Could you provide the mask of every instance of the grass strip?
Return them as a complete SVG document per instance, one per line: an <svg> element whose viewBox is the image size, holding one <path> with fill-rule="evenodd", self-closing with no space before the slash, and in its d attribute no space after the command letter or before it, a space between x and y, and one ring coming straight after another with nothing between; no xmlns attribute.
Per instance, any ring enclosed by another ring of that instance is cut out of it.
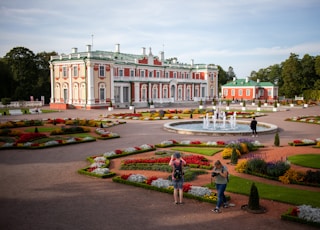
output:
<svg viewBox="0 0 320 230"><path fill-rule="evenodd" d="M171 150L187 152L199 154L208 156L212 156L216 154L217 153L222 151L222 149L212 148L207 148L201 147L203 148L191 147L172 147Z"/></svg>
<svg viewBox="0 0 320 230"><path fill-rule="evenodd" d="M310 191L305 190L301 189L290 188L281 186L267 184L246 179L231 175L230 176L230 181L228 184L226 191L234 193L241 194L249 196L252 183L254 182L258 190L260 199L261 198L294 205L298 206L303 204L310 205L314 207L320 207L320 192ZM213 185L209 184L208 187L213 187Z"/></svg>
<svg viewBox="0 0 320 230"><path fill-rule="evenodd" d="M299 154L297 155L289 156L288 159L291 163L297 165L310 168L320 169L320 154Z"/></svg>

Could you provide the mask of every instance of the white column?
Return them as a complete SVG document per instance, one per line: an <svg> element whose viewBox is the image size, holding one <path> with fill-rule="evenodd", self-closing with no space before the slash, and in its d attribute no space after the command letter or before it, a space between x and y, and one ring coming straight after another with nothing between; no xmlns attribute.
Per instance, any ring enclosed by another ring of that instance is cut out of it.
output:
<svg viewBox="0 0 320 230"><path fill-rule="evenodd" d="M185 102L186 98L186 83L184 83L183 86L183 99Z"/></svg>
<svg viewBox="0 0 320 230"><path fill-rule="evenodd" d="M149 87L148 92L148 101L151 102L152 94L152 90L151 83L148 83L148 89Z"/></svg>
<svg viewBox="0 0 320 230"><path fill-rule="evenodd" d="M159 93L159 101L162 102L163 101L162 88L163 87L161 82L160 84L159 82L159 89L158 87Z"/></svg>
<svg viewBox="0 0 320 230"><path fill-rule="evenodd" d="M87 66L87 104L90 105L94 104L94 77L93 64L89 62Z"/></svg>
<svg viewBox="0 0 320 230"><path fill-rule="evenodd" d="M140 100L140 83L138 82L134 82L134 92L135 90L134 101L136 102L140 102L141 98Z"/></svg>
<svg viewBox="0 0 320 230"><path fill-rule="evenodd" d="M54 92L55 88L54 73L54 67L51 63L50 66L50 71L51 87L51 92L50 103L54 103L55 101L55 97Z"/></svg>
<svg viewBox="0 0 320 230"><path fill-rule="evenodd" d="M72 77L72 67L70 64L68 67L69 86L69 90L68 88L69 95L68 95L69 97L68 104L73 104L73 92Z"/></svg>
<svg viewBox="0 0 320 230"><path fill-rule="evenodd" d="M110 93L111 101L114 102L114 74L113 67L114 66L110 65L110 85L109 90L110 88Z"/></svg>

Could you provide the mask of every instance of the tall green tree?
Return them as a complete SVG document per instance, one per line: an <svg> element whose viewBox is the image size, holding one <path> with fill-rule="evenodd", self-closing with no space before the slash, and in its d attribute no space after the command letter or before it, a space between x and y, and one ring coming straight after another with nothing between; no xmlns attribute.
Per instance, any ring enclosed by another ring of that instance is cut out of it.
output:
<svg viewBox="0 0 320 230"><path fill-rule="evenodd" d="M38 80L37 67L35 61L35 54L30 50L26 48L22 47L16 47L11 50L5 55L4 59L10 70L12 74L15 87L12 97L13 100L29 100L31 95L33 95L34 91L34 84L36 84Z"/></svg>
<svg viewBox="0 0 320 230"><path fill-rule="evenodd" d="M318 77L316 74L315 67L315 58L309 55L310 54L305 54L301 61L301 73L302 77L301 82L301 90L303 90L314 89L314 85Z"/></svg>
<svg viewBox="0 0 320 230"><path fill-rule="evenodd" d="M6 62L5 63L4 59L0 59L0 83L1 81L0 88L0 98L11 98L12 95L14 91L14 82L12 74L10 69Z"/></svg>
<svg viewBox="0 0 320 230"><path fill-rule="evenodd" d="M282 63L283 68L282 69L282 74L283 84L281 88L280 87L279 92L287 97L292 98L296 95L301 95L303 86L301 85L302 77L302 72L301 65L298 54L291 53L290 57Z"/></svg>
<svg viewBox="0 0 320 230"><path fill-rule="evenodd" d="M47 102L48 104L51 93L50 72L50 68L49 64L50 56L54 56L58 54L55 51L47 53L48 52L42 52L37 54L35 59L38 72L38 79L37 83L34 87L34 95L35 97L40 99L42 97L40 96L45 96L46 104Z"/></svg>

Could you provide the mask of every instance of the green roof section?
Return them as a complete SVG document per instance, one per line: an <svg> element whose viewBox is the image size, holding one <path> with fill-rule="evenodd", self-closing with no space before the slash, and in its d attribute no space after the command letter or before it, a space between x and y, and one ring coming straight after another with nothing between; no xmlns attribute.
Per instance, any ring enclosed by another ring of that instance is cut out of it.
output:
<svg viewBox="0 0 320 230"><path fill-rule="evenodd" d="M269 82L257 82L252 80L242 79L237 79L233 81L231 81L222 86L227 87L269 87L267 86L273 87L274 85L273 83Z"/></svg>

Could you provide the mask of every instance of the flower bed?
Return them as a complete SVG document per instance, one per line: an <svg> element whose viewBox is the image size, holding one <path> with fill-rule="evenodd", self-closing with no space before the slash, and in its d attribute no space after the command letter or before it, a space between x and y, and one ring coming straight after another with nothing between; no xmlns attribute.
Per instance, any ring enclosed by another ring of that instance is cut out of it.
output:
<svg viewBox="0 0 320 230"><path fill-rule="evenodd" d="M300 223L305 224L316 227L320 228L320 208L314 208L309 205L302 205L294 208L290 208L287 212L281 215L281 219Z"/></svg>
<svg viewBox="0 0 320 230"><path fill-rule="evenodd" d="M182 146L199 147L223 147L227 144L223 141L214 141L202 142L197 140L191 141L183 141L179 142L174 140L165 140L167 141L163 141L160 143L155 145L156 147L163 148L177 146Z"/></svg>
<svg viewBox="0 0 320 230"><path fill-rule="evenodd" d="M112 177L116 175L115 173L110 171L109 168L110 162L107 158L103 157L96 157L94 158L90 157L86 159L91 163L91 165L83 169L78 170L79 173L82 174L96 177L101 178L107 178Z"/></svg>
<svg viewBox="0 0 320 230"><path fill-rule="evenodd" d="M112 178L113 182L121 183L131 185L147 189L173 194L173 189L172 182L161 178L154 177L148 178L143 175L137 174L130 174L128 175L117 176ZM183 186L184 197L201 201L213 203L217 203L217 195L208 188L207 187L193 186L190 184L185 183ZM230 196L226 196L227 200L230 200Z"/></svg>
<svg viewBox="0 0 320 230"><path fill-rule="evenodd" d="M302 140L298 139L294 140L293 141L288 143L288 145L293 146L304 146L313 145L317 145L318 141L320 144L320 138L315 138L317 139L312 140L314 139L300 139Z"/></svg>
<svg viewBox="0 0 320 230"><path fill-rule="evenodd" d="M108 171L110 170L105 168L110 164L102 163L108 160L116 158L139 153L151 151L155 150L154 146L146 144L144 144L138 147L131 147L124 149L120 150L120 149L104 153L102 155L96 156L91 156L86 159L90 162L95 162L88 167L78 170L79 173L97 177L104 178L111 177L115 175L115 173L112 173Z"/></svg>
<svg viewBox="0 0 320 230"><path fill-rule="evenodd" d="M320 125L320 117L319 115L317 116L306 116L286 118L285 121L300 122L312 124L316 124Z"/></svg>
<svg viewBox="0 0 320 230"><path fill-rule="evenodd" d="M183 156L183 158L186 162L186 166L193 168L200 168L209 170L213 167L210 163L204 156L192 155L186 155L188 156ZM123 166L141 164L163 164L168 165L169 161L170 161L171 157L167 156L165 157L158 158L142 159L132 159L124 160L122 163ZM171 171L171 166L170 169Z"/></svg>
<svg viewBox="0 0 320 230"><path fill-rule="evenodd" d="M106 129L102 128L97 128L95 131L95 133L99 135L98 139L103 140L115 138L119 138L120 136L119 134L108 131Z"/></svg>
<svg viewBox="0 0 320 230"><path fill-rule="evenodd" d="M0 148L1 149L10 149L23 148L30 149L30 148L34 149L52 147L64 145L75 144L89 142L96 141L96 139L92 137L83 137L85 138L77 137L70 137L63 139L62 140L61 137L58 139L52 139L42 143L39 143L30 141L22 143L8 142L3 144Z"/></svg>

